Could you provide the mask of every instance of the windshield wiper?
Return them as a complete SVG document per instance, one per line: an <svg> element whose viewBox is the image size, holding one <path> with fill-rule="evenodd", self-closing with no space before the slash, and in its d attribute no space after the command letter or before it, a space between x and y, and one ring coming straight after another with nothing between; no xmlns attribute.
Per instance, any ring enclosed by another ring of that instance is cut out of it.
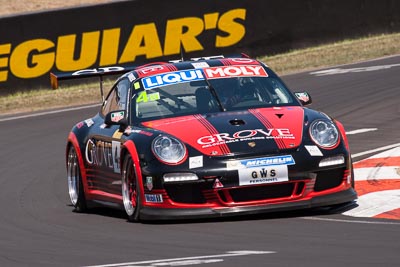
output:
<svg viewBox="0 0 400 267"><path fill-rule="evenodd" d="M225 111L226 111L226 110L217 94L215 89L208 80L209 79L205 79L206 82L209 89L211 93L217 101L218 105L220 109L220 110Z"/></svg>

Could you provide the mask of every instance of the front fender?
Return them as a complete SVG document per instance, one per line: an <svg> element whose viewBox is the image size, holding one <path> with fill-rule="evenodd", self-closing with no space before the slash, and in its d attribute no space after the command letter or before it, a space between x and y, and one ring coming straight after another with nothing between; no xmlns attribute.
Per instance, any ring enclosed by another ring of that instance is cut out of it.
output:
<svg viewBox="0 0 400 267"><path fill-rule="evenodd" d="M68 156L68 152L71 146L73 146L77 154L80 172L82 179L85 195L87 194L88 190L87 184L87 180L84 162L83 160L83 156L80 148L78 140L74 132L70 132L67 139L66 154L66 166L67 164Z"/></svg>
<svg viewBox="0 0 400 267"><path fill-rule="evenodd" d="M124 156L128 152L131 156L135 167L135 171L137 176L137 180L138 184L142 190L140 190L140 197L143 201L144 197L144 192L143 188L144 188L143 182L142 175L138 153L135 145L133 141L131 140L127 140L123 145L121 149L121 152L120 163L121 164L120 168L123 172L122 167Z"/></svg>
<svg viewBox="0 0 400 267"><path fill-rule="evenodd" d="M350 149L347 136L343 125L342 123L336 120L334 120L334 121L340 132L344 143L347 150L350 155Z"/></svg>

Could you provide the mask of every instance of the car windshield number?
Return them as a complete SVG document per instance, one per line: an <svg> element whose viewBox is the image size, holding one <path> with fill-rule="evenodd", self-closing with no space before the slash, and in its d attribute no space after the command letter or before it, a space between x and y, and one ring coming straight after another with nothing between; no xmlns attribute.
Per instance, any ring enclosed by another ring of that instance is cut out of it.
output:
<svg viewBox="0 0 400 267"><path fill-rule="evenodd" d="M272 166L268 166L256 167L240 169L238 170L239 176L239 186L246 185L253 185L270 183L274 183L288 181L288 169L287 165L274 165Z"/></svg>

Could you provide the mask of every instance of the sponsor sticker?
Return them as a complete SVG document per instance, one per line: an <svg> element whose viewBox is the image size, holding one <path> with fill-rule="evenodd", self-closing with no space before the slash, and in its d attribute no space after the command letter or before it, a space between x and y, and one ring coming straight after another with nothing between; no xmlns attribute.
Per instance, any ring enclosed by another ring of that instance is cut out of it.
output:
<svg viewBox="0 0 400 267"><path fill-rule="evenodd" d="M118 122L124 118L124 112L122 111L118 111L120 112L115 112L111 113L111 121L114 122Z"/></svg>
<svg viewBox="0 0 400 267"><path fill-rule="evenodd" d="M213 188L218 189L219 188L223 188L224 186L218 178L216 179L215 180L213 186Z"/></svg>
<svg viewBox="0 0 400 267"><path fill-rule="evenodd" d="M308 102L310 100L310 96L307 93L303 92L296 92L295 94L298 99L304 102Z"/></svg>
<svg viewBox="0 0 400 267"><path fill-rule="evenodd" d="M95 69L97 68L91 69L85 69L76 71L71 75L75 76L91 74L104 73L105 73L117 71L121 71L124 70L124 67L116 66L109 66L111 67L106 67Z"/></svg>
<svg viewBox="0 0 400 267"><path fill-rule="evenodd" d="M251 142L256 140L277 139L295 139L295 137L290 131L290 129L282 128L272 128L270 129L248 129L239 131L232 134L226 133L220 133L212 135L200 137L197 141L198 144L202 146L202 148L206 148L221 145L227 144L235 142L244 141Z"/></svg>
<svg viewBox="0 0 400 267"><path fill-rule="evenodd" d="M83 127L84 125L84 123L82 122L80 122L76 124L76 127L79 129Z"/></svg>
<svg viewBox="0 0 400 267"><path fill-rule="evenodd" d="M236 77L240 76L244 77L245 76L250 77L259 76L263 76L267 77L268 75L262 66L258 65L243 65L241 66L225 66L206 68L203 69L205 74L206 78L210 79L217 78Z"/></svg>
<svg viewBox="0 0 400 267"><path fill-rule="evenodd" d="M253 185L271 183L283 182L288 181L288 169L287 165L272 165L274 166L262 167L258 167L243 169L239 169L238 174L239 172L239 186L246 185Z"/></svg>
<svg viewBox="0 0 400 267"><path fill-rule="evenodd" d="M120 166L120 155L121 151L120 146L121 146L120 142L116 141L112 141L112 152L113 168L115 173L121 173Z"/></svg>
<svg viewBox="0 0 400 267"><path fill-rule="evenodd" d="M231 62L235 64L250 64L252 65L257 64L258 66L258 62L256 60L249 58L227 58L226 60Z"/></svg>
<svg viewBox="0 0 400 267"><path fill-rule="evenodd" d="M146 176L146 186L149 191L151 191L153 188L153 178L150 176Z"/></svg>
<svg viewBox="0 0 400 267"><path fill-rule="evenodd" d="M141 87L139 82L135 82L134 85L134 89L137 90L141 88Z"/></svg>
<svg viewBox="0 0 400 267"><path fill-rule="evenodd" d="M129 73L128 76L129 81L131 82L135 80L136 78L134 74L133 73Z"/></svg>
<svg viewBox="0 0 400 267"><path fill-rule="evenodd" d="M135 71L138 73L139 77L143 77L154 74L167 72L169 71L167 67L163 65L151 65L153 66L149 66L141 68Z"/></svg>
<svg viewBox="0 0 400 267"><path fill-rule="evenodd" d="M86 144L85 153L85 157L86 163L90 165L90 166L94 166L105 169L111 169L116 173L120 173L120 142L115 141L109 142L102 141L91 139L89 139Z"/></svg>
<svg viewBox="0 0 400 267"><path fill-rule="evenodd" d="M281 182L288 181L288 165L294 165L295 161L291 155L286 155L284 156L268 157L252 159L236 161L231 161L227 162L227 169L231 170L236 169L238 170L239 180L239 185L253 185L260 184Z"/></svg>
<svg viewBox="0 0 400 267"><path fill-rule="evenodd" d="M163 201L162 195L160 194L145 194L145 201L149 203L162 203Z"/></svg>
<svg viewBox="0 0 400 267"><path fill-rule="evenodd" d="M200 68L205 68L209 67L208 63L204 62L195 62L191 64L193 65L192 66L197 69Z"/></svg>
<svg viewBox="0 0 400 267"><path fill-rule="evenodd" d="M152 76L148 77L142 79L142 82L144 89L148 90L153 88L165 86L173 84L188 82L200 80L203 80L204 78L202 71L198 69L193 69L195 70L186 70L166 73Z"/></svg>
<svg viewBox="0 0 400 267"><path fill-rule="evenodd" d="M323 155L320 149L316 146L312 145L310 146L306 145L305 147L311 156L323 156Z"/></svg>
<svg viewBox="0 0 400 267"><path fill-rule="evenodd" d="M90 128L94 123L95 122L91 119L88 119L84 121L88 128Z"/></svg>
<svg viewBox="0 0 400 267"><path fill-rule="evenodd" d="M202 167L203 167L203 156L198 156L194 157L190 157L189 160L189 169L197 168Z"/></svg>
<svg viewBox="0 0 400 267"><path fill-rule="evenodd" d="M121 138L123 134L123 132L122 132L118 129L116 130L115 131L112 136L113 139L121 139Z"/></svg>
<svg viewBox="0 0 400 267"><path fill-rule="evenodd" d="M124 134L128 135L133 134L141 134L147 136L152 136L153 134L153 133L146 131L137 129L133 129L131 128L133 127L129 126L125 129Z"/></svg>
<svg viewBox="0 0 400 267"><path fill-rule="evenodd" d="M296 163L291 155L287 155L285 156L268 157L252 159L236 161L228 161L227 164L227 168L230 169L243 169L255 167L261 167L279 165L293 165Z"/></svg>

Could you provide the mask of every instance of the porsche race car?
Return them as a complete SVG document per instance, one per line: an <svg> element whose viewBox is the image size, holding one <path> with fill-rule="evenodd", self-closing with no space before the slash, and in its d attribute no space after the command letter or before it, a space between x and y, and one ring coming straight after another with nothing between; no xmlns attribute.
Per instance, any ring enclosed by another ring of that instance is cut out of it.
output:
<svg viewBox="0 0 400 267"><path fill-rule="evenodd" d="M69 134L66 147L66 162L69 197L76 211L85 212L88 208L100 205L125 210L129 221L164 219L205 218L293 210L336 205L353 201L357 196L355 191L352 163L348 143L343 125L325 114L306 107L313 101L307 92L292 92L277 75L265 63L246 57L228 57L219 56L150 64L130 69L117 67L83 70L73 73L51 74L54 87L62 79L121 74L104 100L98 113L94 117L85 119L75 125Z"/></svg>

